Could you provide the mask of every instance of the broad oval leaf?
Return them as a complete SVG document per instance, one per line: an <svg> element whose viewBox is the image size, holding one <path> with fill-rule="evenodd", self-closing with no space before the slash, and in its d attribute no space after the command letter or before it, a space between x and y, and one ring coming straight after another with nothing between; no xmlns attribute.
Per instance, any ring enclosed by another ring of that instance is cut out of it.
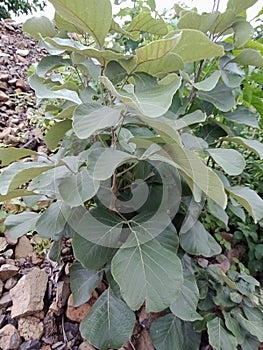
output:
<svg viewBox="0 0 263 350"><path fill-rule="evenodd" d="M262 160L263 158L263 145L260 141L247 139L240 137L226 137L228 138L223 138L224 141L234 142L235 143L244 147L244 148L249 150L254 153Z"/></svg>
<svg viewBox="0 0 263 350"><path fill-rule="evenodd" d="M242 173L244 169L246 164L244 159L243 157L238 151L230 149L218 148L208 148L210 149L205 149L214 160L228 175L232 175L233 176L238 175Z"/></svg>
<svg viewBox="0 0 263 350"><path fill-rule="evenodd" d="M54 25L48 18L44 16L39 16L41 17L33 17L28 19L23 25L23 31L28 33L33 37L38 40L42 37L54 37L57 33Z"/></svg>
<svg viewBox="0 0 263 350"><path fill-rule="evenodd" d="M224 327L222 319L218 317L217 317L212 320L208 321L207 326L209 338L210 345L212 345L214 350L232 350L236 349L238 344L236 338L230 333Z"/></svg>
<svg viewBox="0 0 263 350"><path fill-rule="evenodd" d="M110 0L80 0L76 1L66 0L50 0L59 15L66 20L79 28L83 31L89 33L96 41L101 48L103 46L105 38L110 29L112 18L112 8Z"/></svg>
<svg viewBox="0 0 263 350"><path fill-rule="evenodd" d="M237 63L241 65L250 65L254 66L263 67L263 57L260 51L254 49L248 48L247 49L243 49L241 53L235 58L232 61Z"/></svg>
<svg viewBox="0 0 263 350"><path fill-rule="evenodd" d="M101 281L103 276L103 272L98 272L84 268L79 262L75 261L70 269L70 286L73 296L73 300L75 308L76 307L88 301L91 297L92 293Z"/></svg>
<svg viewBox="0 0 263 350"><path fill-rule="evenodd" d="M26 157L31 156L39 154L38 153L29 149L22 148L8 147L6 148L4 148L0 149L0 159L2 163L3 166L6 166L13 162Z"/></svg>
<svg viewBox="0 0 263 350"><path fill-rule="evenodd" d="M256 3L259 0L238 0L240 1L232 0L228 0L227 6L227 10L232 10L237 15L245 11Z"/></svg>
<svg viewBox="0 0 263 350"><path fill-rule="evenodd" d="M221 75L220 71L215 71L207 78L201 81L196 83L192 83L193 86L198 90L206 91L210 91L215 88Z"/></svg>
<svg viewBox="0 0 263 350"><path fill-rule="evenodd" d="M61 56L55 55L51 55L49 56L44 56L40 61L37 66L36 73L39 77L44 78L46 74L47 73L55 68L63 66L63 67L68 66L69 66L72 64L70 59L65 59Z"/></svg>
<svg viewBox="0 0 263 350"><path fill-rule="evenodd" d="M15 240L31 231L35 230L36 223L40 215L39 213L31 212L22 212L24 213L20 213L13 215L9 215L6 219L4 223L5 226L8 231L8 236Z"/></svg>
<svg viewBox="0 0 263 350"><path fill-rule="evenodd" d="M95 346L101 350L106 350L110 348L119 349L122 345L128 341L132 334L132 333L136 319L134 314L122 300L118 298L107 288L95 303L87 316L83 320L80 325L80 331L82 336Z"/></svg>
<svg viewBox="0 0 263 350"><path fill-rule="evenodd" d="M166 35L168 31L167 25L166 24L162 18L156 18L156 19L152 17L150 12L143 11L134 17L132 21L126 29L129 32L145 32L158 35Z"/></svg>
<svg viewBox="0 0 263 350"><path fill-rule="evenodd" d="M226 113L223 115L226 119L234 122L239 124L243 124L249 126L253 128L259 128L258 120L259 118L259 113L254 113L248 108L244 106L239 106L232 112Z"/></svg>
<svg viewBox="0 0 263 350"><path fill-rule="evenodd" d="M179 294L181 290L183 281L182 267L179 259L176 254L164 248L155 240L153 240L141 245L134 232L134 236L137 241L137 245L130 248L120 248L112 260L112 273L114 278L120 286L122 296L131 309L138 310L145 301L147 311L157 312L169 307Z"/></svg>
<svg viewBox="0 0 263 350"><path fill-rule="evenodd" d="M117 124L120 118L121 110L119 109L98 105L100 104L82 104L77 107L74 111L73 118L73 128L77 136L81 139L85 139L89 137L99 131L103 129L109 128Z"/></svg>
<svg viewBox="0 0 263 350"><path fill-rule="evenodd" d="M239 48L244 46L250 39L253 29L253 28L250 23L249 23L245 21L238 21L233 24L234 34L235 32L234 39L234 43L236 48Z"/></svg>
<svg viewBox="0 0 263 350"><path fill-rule="evenodd" d="M63 138L66 132L72 128L72 121L69 119L65 119L65 120L58 122L51 126L51 127L47 132L44 138L45 142L47 146L50 150L54 150L58 145L59 141Z"/></svg>

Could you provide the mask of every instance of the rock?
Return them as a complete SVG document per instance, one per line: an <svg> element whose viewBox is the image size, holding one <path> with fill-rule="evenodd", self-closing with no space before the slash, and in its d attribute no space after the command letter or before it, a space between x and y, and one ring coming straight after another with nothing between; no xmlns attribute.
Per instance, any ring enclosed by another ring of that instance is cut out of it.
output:
<svg viewBox="0 0 263 350"><path fill-rule="evenodd" d="M48 280L48 276L45 271L41 270L38 268L34 268L32 271L22 277L18 282L14 288L10 290L10 294L13 301L13 305L11 311L12 317L23 316L29 315L37 311L41 311L43 309L44 303L43 301L47 285Z"/></svg>
<svg viewBox="0 0 263 350"><path fill-rule="evenodd" d="M0 268L0 279L3 281L5 281L10 278L14 276L18 273L19 268L13 265L9 264L3 264Z"/></svg>
<svg viewBox="0 0 263 350"><path fill-rule="evenodd" d="M9 98L7 94L1 90L0 91L0 102L5 102L9 100Z"/></svg>
<svg viewBox="0 0 263 350"><path fill-rule="evenodd" d="M7 73L0 73L0 81L7 81L9 78L9 74Z"/></svg>
<svg viewBox="0 0 263 350"><path fill-rule="evenodd" d="M87 302L77 307L74 306L73 301L73 297L72 293L69 297L68 302L66 313L66 315L68 318L69 319L76 322L81 322L90 311L92 306Z"/></svg>
<svg viewBox="0 0 263 350"><path fill-rule="evenodd" d="M9 324L0 329L0 348L3 350L16 350L19 348L20 342L20 337L15 327Z"/></svg>
<svg viewBox="0 0 263 350"><path fill-rule="evenodd" d="M79 350L95 350L95 348L90 344L86 341L82 342L84 343L81 343L78 349Z"/></svg>
<svg viewBox="0 0 263 350"><path fill-rule="evenodd" d="M21 236L23 237L19 238L18 242L15 248L15 258L17 259L31 257L33 253L34 250L29 240L26 236Z"/></svg>
<svg viewBox="0 0 263 350"><path fill-rule="evenodd" d="M28 56L29 52L29 50L25 49L19 49L16 51L16 55L17 54L23 57L24 57Z"/></svg>
<svg viewBox="0 0 263 350"><path fill-rule="evenodd" d="M0 256L0 266L3 266L1 265L5 264L6 260L3 256Z"/></svg>
<svg viewBox="0 0 263 350"><path fill-rule="evenodd" d="M11 289L15 286L17 282L17 278L16 277L12 277L10 278L6 281L4 286L6 290L10 290Z"/></svg>
<svg viewBox="0 0 263 350"><path fill-rule="evenodd" d="M2 295L4 284L2 280L0 280L0 297Z"/></svg>
<svg viewBox="0 0 263 350"><path fill-rule="evenodd" d="M5 249L7 245L7 242L5 237L0 237L0 251L6 250Z"/></svg>
<svg viewBox="0 0 263 350"><path fill-rule="evenodd" d="M66 349L67 345L61 341L60 341L56 343L51 346L51 349L54 350L52 349L57 350L62 350Z"/></svg>
<svg viewBox="0 0 263 350"><path fill-rule="evenodd" d="M25 342L24 342L20 345L19 350L40 350L40 342L37 340L30 340Z"/></svg>
<svg viewBox="0 0 263 350"><path fill-rule="evenodd" d="M20 90L25 91L26 89L26 84L24 80L22 79L18 79L16 82L16 87L22 89Z"/></svg>
<svg viewBox="0 0 263 350"><path fill-rule="evenodd" d="M11 249L9 249L3 253L4 257L7 259L11 259L13 255L13 250Z"/></svg>
<svg viewBox="0 0 263 350"><path fill-rule="evenodd" d="M64 327L64 328L66 335L67 340L69 341L76 338L77 335L79 330L79 325L76 323L69 322L65 322Z"/></svg>
<svg viewBox="0 0 263 350"><path fill-rule="evenodd" d="M40 340L41 337L43 333L44 329L43 323L37 318L32 316L28 316L24 318L20 318L18 321L18 331L21 337L23 337L26 341L31 340Z"/></svg>
<svg viewBox="0 0 263 350"><path fill-rule="evenodd" d="M7 319L6 315L0 315L0 328L2 328L5 324Z"/></svg>
<svg viewBox="0 0 263 350"><path fill-rule="evenodd" d="M9 307L12 303L12 300L10 295L9 292L5 292L0 299L0 308L5 308Z"/></svg>

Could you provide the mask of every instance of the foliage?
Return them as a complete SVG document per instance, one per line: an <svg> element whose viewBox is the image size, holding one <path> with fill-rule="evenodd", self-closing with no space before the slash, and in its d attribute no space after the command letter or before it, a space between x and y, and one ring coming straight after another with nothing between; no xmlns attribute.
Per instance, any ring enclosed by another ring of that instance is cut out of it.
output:
<svg viewBox="0 0 263 350"><path fill-rule="evenodd" d="M149 331L156 350L198 349L206 334L213 349L253 349L263 340L261 315L263 300L259 282L243 271L229 269L232 260L221 254L221 247L213 230L206 230L208 212L228 229L229 217L249 216L258 223L263 219L263 201L249 181L239 181L245 177L247 152L262 160L263 154L261 141L262 103L260 96L260 73L263 66L262 43L251 38L252 27L246 20L244 12L257 1L229 0L226 12L216 12L201 14L175 6L175 20L169 23L153 12L154 1L140 1L141 11L131 13L130 20L121 27L112 17L110 0L81 0L74 2L67 0L51 0L56 9L55 24L44 18L27 20L23 29L40 40L42 46L48 50L49 56L43 58L29 79L38 98L47 102L46 111L53 122L47 130L45 141L52 154L46 155L26 150L8 148L0 150L0 156L4 167L0 176L0 200L19 197L31 203L49 203L42 212L28 211L8 216L5 222L11 236L18 237L32 230L54 241L50 256L58 256L61 239L71 237L76 261L71 270L71 282L75 306L85 302L103 278L108 285L81 324L81 334L99 349L118 348L131 338L137 314L145 306L148 313L161 312L162 316L153 321ZM132 40L132 45L127 45L127 39ZM244 127L250 132L244 134Z"/></svg>
<svg viewBox="0 0 263 350"><path fill-rule="evenodd" d="M0 19L5 18L9 18L10 16L10 12L12 12L16 15L33 13L32 12L32 11L36 11L38 9L42 10L45 6L45 1L37 0L2 0L0 6Z"/></svg>

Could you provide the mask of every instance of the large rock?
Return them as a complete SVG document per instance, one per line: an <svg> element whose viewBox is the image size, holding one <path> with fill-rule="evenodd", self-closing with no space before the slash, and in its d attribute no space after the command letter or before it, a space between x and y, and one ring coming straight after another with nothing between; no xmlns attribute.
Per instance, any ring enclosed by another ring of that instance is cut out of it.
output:
<svg viewBox="0 0 263 350"><path fill-rule="evenodd" d="M0 279L3 281L5 281L14 276L18 273L19 268L11 264L3 264L0 268Z"/></svg>
<svg viewBox="0 0 263 350"><path fill-rule="evenodd" d="M21 236L23 237L19 238L18 242L15 248L15 258L17 259L31 257L33 254L34 249L29 240L26 236Z"/></svg>
<svg viewBox="0 0 263 350"><path fill-rule="evenodd" d="M42 322L37 318L32 316L28 316L24 318L21 317L18 321L18 331L21 337L23 337L26 341L31 340L40 340L44 330L43 322Z"/></svg>
<svg viewBox="0 0 263 350"><path fill-rule="evenodd" d="M43 301L45 293L48 280L48 276L45 271L35 267L32 271L22 277L13 289L10 290L10 294L13 302L13 305L11 311L11 316L13 317L24 316L29 315L37 311L42 311L44 303Z"/></svg>
<svg viewBox="0 0 263 350"><path fill-rule="evenodd" d="M19 348L20 342L20 337L17 330L16 329L13 325L9 324L0 329L0 348L3 350L16 350Z"/></svg>

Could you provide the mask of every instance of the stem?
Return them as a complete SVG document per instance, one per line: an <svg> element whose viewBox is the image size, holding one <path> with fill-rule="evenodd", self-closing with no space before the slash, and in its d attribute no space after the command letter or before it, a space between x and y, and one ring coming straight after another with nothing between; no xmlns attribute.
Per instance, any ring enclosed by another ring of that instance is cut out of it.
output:
<svg viewBox="0 0 263 350"><path fill-rule="evenodd" d="M204 61L205 60L201 60L199 66L199 68L194 80L194 83L197 83L199 80L203 69ZM189 96L189 106L188 110L190 109L191 105L196 93L196 88L193 86Z"/></svg>

